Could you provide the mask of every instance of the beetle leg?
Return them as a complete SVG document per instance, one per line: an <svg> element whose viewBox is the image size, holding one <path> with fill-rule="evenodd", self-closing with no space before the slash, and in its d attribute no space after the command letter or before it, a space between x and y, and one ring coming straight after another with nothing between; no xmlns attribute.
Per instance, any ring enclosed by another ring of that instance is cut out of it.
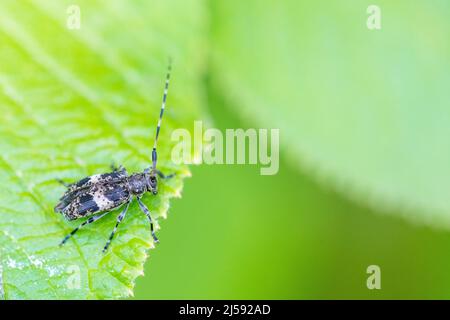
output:
<svg viewBox="0 0 450 320"><path fill-rule="evenodd" d="M151 217L150 213L148 209L143 203L140 198L141 197L137 197L137 200L141 209L148 218L150 223L151 233L155 243L159 243L159 241L155 234L154 230L153 221Z"/></svg>
<svg viewBox="0 0 450 320"><path fill-rule="evenodd" d="M90 224L98 220L103 217L107 214L109 213L109 211L102 214L95 216L93 216L89 218L74 229L64 238L60 244L60 246L64 245L78 230L86 225Z"/></svg>
<svg viewBox="0 0 450 320"><path fill-rule="evenodd" d="M67 183L61 179L55 179L56 181L67 188L72 184L68 183Z"/></svg>
<svg viewBox="0 0 450 320"><path fill-rule="evenodd" d="M124 218L128 209L128 208L131 201L130 199L126 204L125 208L122 211L117 218L117 221L115 226L112 232L111 233L109 238L103 249L103 253L105 253L109 246L119 225Z"/></svg>
<svg viewBox="0 0 450 320"><path fill-rule="evenodd" d="M110 168L113 172L120 171L123 169L123 165L120 165L118 168L116 165L114 161L112 163L111 161Z"/></svg>
<svg viewBox="0 0 450 320"><path fill-rule="evenodd" d="M165 175L159 170L155 169L155 171L161 179L169 179L175 176L176 174L177 173L168 174L170 175Z"/></svg>

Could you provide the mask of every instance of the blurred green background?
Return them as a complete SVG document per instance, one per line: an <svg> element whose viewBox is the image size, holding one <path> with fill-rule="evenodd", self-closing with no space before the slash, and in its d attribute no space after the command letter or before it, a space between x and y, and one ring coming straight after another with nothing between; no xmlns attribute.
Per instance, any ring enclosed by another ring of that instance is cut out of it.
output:
<svg viewBox="0 0 450 320"><path fill-rule="evenodd" d="M370 210L354 204L326 188L319 186L308 177L289 166L282 155L279 174L274 176L260 176L258 166L192 166L193 177L186 181L182 199L173 200L169 213L169 218L161 223L160 244L153 250L145 268L145 277L138 278L135 291L135 299L313 299L360 298L366 299L415 298L433 299L450 297L450 258L449 253L450 237L447 232L413 224L401 218ZM245 127L249 125L241 122L229 111L221 98L214 94L208 100L217 128ZM366 268L373 263L381 267L381 290L368 290L366 286Z"/></svg>
<svg viewBox="0 0 450 320"><path fill-rule="evenodd" d="M163 241L146 265L146 276L137 280L136 299L188 298L203 299L223 299L449 298L450 236L447 231L449 211L449 93L449 42L448 3L444 1L378 1L382 14L382 30L371 31L366 28L367 8L372 3L365 1L286 1L276 4L266 1L211 1L211 60L205 81L209 110L217 128L279 128L282 149L279 175L261 177L256 166L198 166L192 168L193 178L186 182L182 200L174 201L160 234ZM370 290L366 288L367 267L373 264L381 267L381 290Z"/></svg>

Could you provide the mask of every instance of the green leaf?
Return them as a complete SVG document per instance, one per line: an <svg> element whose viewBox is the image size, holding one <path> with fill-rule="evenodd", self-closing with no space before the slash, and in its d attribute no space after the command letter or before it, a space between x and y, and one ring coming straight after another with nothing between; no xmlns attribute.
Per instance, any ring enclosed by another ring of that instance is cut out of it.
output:
<svg viewBox="0 0 450 320"><path fill-rule="evenodd" d="M162 96L168 57L173 59L172 79L158 147L158 166L165 173L177 172L176 178L162 182L157 196L146 195L143 199L156 219L166 217L170 198L180 196L183 177L190 175L187 167L173 165L170 160L170 131L178 127L190 127L193 120L199 118L202 101L200 77L204 59L204 18L202 1L168 0L154 1L76 1L81 11L81 29L67 28L68 8L72 1L8 1L0 3L0 183L2 187L0 194L0 296L9 299L76 299L113 298L131 296L136 276L142 275L148 249L153 247L148 221L136 204L132 204L107 253L102 255L102 249L115 224L117 211L81 230L60 249L57 244L81 221L68 222L59 214L54 213L53 208L64 191L64 187L55 182L56 177L71 182L92 174L108 172L111 162L124 165L130 172L141 171L151 163L151 152Z"/></svg>
<svg viewBox="0 0 450 320"><path fill-rule="evenodd" d="M369 30L366 25L369 15L366 10L373 2L348 0L332 1L224 1L214 1L212 13L212 82L226 93L233 106L256 126L280 128L280 141L297 167L307 171L325 184L330 184L336 189L357 201L379 209L396 210L413 219L450 227L450 143L450 104L450 60L449 19L450 5L449 1L377 1L381 11L381 30Z"/></svg>

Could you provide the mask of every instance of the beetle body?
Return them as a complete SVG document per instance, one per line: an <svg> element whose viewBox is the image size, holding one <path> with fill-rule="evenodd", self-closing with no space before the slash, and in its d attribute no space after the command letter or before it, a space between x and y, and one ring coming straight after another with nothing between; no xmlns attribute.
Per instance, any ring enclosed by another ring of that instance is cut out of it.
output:
<svg viewBox="0 0 450 320"><path fill-rule="evenodd" d="M55 211L60 213L68 220L73 220L85 217L105 211L112 210L119 207L130 200L132 196L140 197L146 192L150 192L157 195L157 187L156 178L145 172L128 175L126 169L122 169L109 173L93 175L68 186L66 193L61 197L60 201L55 208Z"/></svg>
<svg viewBox="0 0 450 320"><path fill-rule="evenodd" d="M67 220L74 220L82 218L88 218L62 240L61 245L67 242L79 229L100 219L113 210L120 207L125 206L117 217L117 222L103 250L105 252L108 248L119 225L126 215L129 205L133 199L136 199L142 212L146 215L150 223L150 228L153 239L157 244L158 240L154 231L153 222L150 212L141 200L141 198L145 193L149 192L156 196L157 192L158 177L162 179L171 178L174 174L166 176L156 168L157 164L157 155L156 148L166 101L170 76L170 63L169 65L164 90L162 105L156 130L156 135L152 151L152 163L150 167L141 172L129 175L124 167L116 168L112 167L113 172L93 175L82 179L77 182L71 184L67 184L60 180L58 180L68 188L55 207L55 212L61 213Z"/></svg>

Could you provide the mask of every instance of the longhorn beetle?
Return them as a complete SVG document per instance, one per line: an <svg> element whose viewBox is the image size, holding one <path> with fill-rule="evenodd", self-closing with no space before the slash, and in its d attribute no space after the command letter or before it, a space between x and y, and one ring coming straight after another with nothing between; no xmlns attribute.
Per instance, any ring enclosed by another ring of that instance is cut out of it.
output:
<svg viewBox="0 0 450 320"><path fill-rule="evenodd" d="M166 176L156 168L157 164L157 144L168 91L171 69L171 63L169 62L166 78L162 103L156 130L156 135L152 151L152 165L141 172L129 175L124 167L116 168L113 164L111 167L112 172L108 173L93 175L82 179L72 184L68 184L61 180L57 180L68 188L54 208L55 212L59 212L68 220L75 220L81 218L90 217L82 223L65 237L59 245L64 245L79 229L100 219L116 208L123 206L122 212L118 215L116 224L107 241L103 249L103 254L107 250L119 225L124 218L133 199L136 198L140 208L149 220L151 233L155 243L159 242L154 232L153 221L151 217L151 213L141 200L144 193L149 192L156 196L157 192L158 178L167 179L174 176L174 174Z"/></svg>

